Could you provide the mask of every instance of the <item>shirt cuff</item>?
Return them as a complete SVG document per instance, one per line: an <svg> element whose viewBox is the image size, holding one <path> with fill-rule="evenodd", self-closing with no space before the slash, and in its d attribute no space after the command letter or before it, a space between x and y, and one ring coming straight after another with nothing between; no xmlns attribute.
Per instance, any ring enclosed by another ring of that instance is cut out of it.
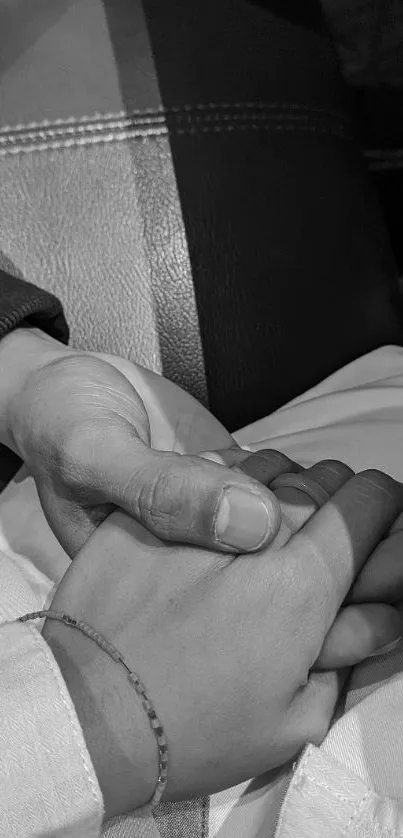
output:
<svg viewBox="0 0 403 838"><path fill-rule="evenodd" d="M379 795L359 777L342 764L326 753L312 745L308 745L297 766L284 800L278 820L275 838L312 838L312 836L326 836L326 838L368 837L383 836L390 838L396 838L403 834L403 807L399 802Z"/></svg>
<svg viewBox="0 0 403 838"><path fill-rule="evenodd" d="M99 838L104 811L102 795L74 706L58 666L48 645L35 627L15 622L0 624L0 834L12 838L31 838L35 835L50 835L54 838L68 834L77 838Z"/></svg>

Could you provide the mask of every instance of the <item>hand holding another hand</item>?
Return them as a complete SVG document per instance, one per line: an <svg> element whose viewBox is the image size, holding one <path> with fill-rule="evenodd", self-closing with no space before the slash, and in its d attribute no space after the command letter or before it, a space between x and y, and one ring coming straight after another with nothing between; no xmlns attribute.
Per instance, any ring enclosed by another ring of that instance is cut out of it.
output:
<svg viewBox="0 0 403 838"><path fill-rule="evenodd" d="M357 575L403 508L402 486L380 472L370 471L353 476L344 464L322 463L305 472L325 487L332 498L317 512L282 498L283 524L275 543L258 554L234 557L189 546L166 545L123 512L112 513L80 551L57 589L51 608L81 619L99 631L119 649L131 668L140 675L164 726L171 754L166 799L179 799L213 792L282 765L297 754L306 742L320 743L328 730L344 672L314 670L319 657L334 655L332 636L336 639L337 664L342 667L365 657L401 635L400 615L391 606L376 606L370 620L362 619L361 640L355 645L353 662L347 645L337 635L340 608ZM72 694L104 796L107 818L145 803L151 796L156 779L156 747L147 719L124 673L95 644L75 630L52 620L45 620L44 637L49 642Z"/></svg>
<svg viewBox="0 0 403 838"><path fill-rule="evenodd" d="M402 508L401 485L376 471L355 476L343 463L320 463L308 472L333 498L320 510L295 492L266 488L279 475L302 468L277 452L268 452L262 474L262 453L249 459L220 424L192 398L165 379L119 358L72 351L32 332L20 338L23 368L29 348L36 361L13 403L12 422L17 449L32 471L47 519L63 546L75 558L57 591L51 607L82 618L114 642L146 683L167 732L171 756L168 796L173 799L216 790L285 763L307 741L320 742L328 728L345 667L354 664L401 634L400 615L387 602L395 601L391 590L386 594L379 563L388 542L382 540ZM73 696L103 790L108 817L143 803L152 795L156 768L155 745L132 688L106 655L72 629L47 620L43 634L52 647ZM246 490L231 532L232 546L217 538L217 507L229 487ZM221 466L194 455L206 449L222 449ZM169 544L165 541L194 543L222 553ZM262 510L267 534L259 536L259 514ZM350 595L346 608L348 590L370 556ZM260 545L266 548L254 556L246 553ZM112 512L119 506L130 514ZM255 516L248 502L255 500Z"/></svg>
<svg viewBox="0 0 403 838"><path fill-rule="evenodd" d="M114 356L70 349L35 329L19 329L1 342L3 379L6 371L4 403L11 389L7 413L5 442L23 459L34 478L44 513L52 530L67 553L73 557L101 522L116 508L122 508L157 536L165 540L192 543L229 553L248 552L270 543L280 526L280 511L275 496L257 480L229 468L248 456L221 424L195 399L168 380L126 360ZM198 453L207 449L224 449L226 466L197 457ZM279 461L273 477L285 466Z"/></svg>

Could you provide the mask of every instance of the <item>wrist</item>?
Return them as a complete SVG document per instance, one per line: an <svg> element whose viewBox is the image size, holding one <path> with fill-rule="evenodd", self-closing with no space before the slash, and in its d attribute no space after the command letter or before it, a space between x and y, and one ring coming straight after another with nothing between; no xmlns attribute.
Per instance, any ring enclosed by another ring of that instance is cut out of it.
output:
<svg viewBox="0 0 403 838"><path fill-rule="evenodd" d="M156 784L158 764L154 738L148 724L146 715L123 669L92 641L77 630L52 620L45 620L42 635L49 645L59 667L74 705L102 793L106 820L142 806L151 798Z"/></svg>
<svg viewBox="0 0 403 838"><path fill-rule="evenodd" d="M24 323L3 338L0 342L0 443L6 446L22 457L22 452L13 432L16 418L18 401L24 392L30 376L54 359L70 353L72 350L35 327L31 327Z"/></svg>

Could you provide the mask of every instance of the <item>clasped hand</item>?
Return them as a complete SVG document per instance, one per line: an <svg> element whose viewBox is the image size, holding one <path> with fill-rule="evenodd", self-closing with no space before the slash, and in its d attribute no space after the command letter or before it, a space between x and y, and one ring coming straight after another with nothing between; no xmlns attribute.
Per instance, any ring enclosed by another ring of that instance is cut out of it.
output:
<svg viewBox="0 0 403 838"><path fill-rule="evenodd" d="M403 507L402 486L381 472L369 471L353 476L349 467L329 461L313 467L309 474L326 487L332 499L319 510L287 501L282 490L283 524L273 545L254 555L230 556L183 545L168 546L123 512L114 512L99 528L75 558L57 590L51 607L85 620L112 641L143 680L164 726L169 743L170 765L166 799L181 799L216 791L276 768L296 756L306 742L319 744L327 732L346 671L340 668L362 659L402 634L398 611L385 604L342 605L369 556L376 569L378 551L386 551L383 539ZM107 818L147 802L156 780L155 743L136 700L115 665L92 643L62 624L46 620L43 634L51 645L78 707L97 706L101 731L93 726L87 739L104 796ZM93 743L107 740L106 755Z"/></svg>
<svg viewBox="0 0 403 838"><path fill-rule="evenodd" d="M374 470L355 476L343 463L317 463L310 476L325 488L332 499L320 510L285 489L274 494L267 487L278 474L302 468L277 452L249 456L237 446L229 433L196 401L168 381L119 358L69 350L34 333L12 339L22 341L22 357L38 355L10 407L12 441L33 474L46 518L64 548L74 559L57 590L52 605L94 626L118 647L145 682L166 730L171 757L167 797L176 799L217 790L281 765L296 755L306 741L320 742L328 729L345 669L401 635L400 612L388 603L400 598L399 533L383 540L403 508L402 487L388 476ZM107 657L67 626L46 620L43 633L53 649L74 700L102 788L108 817L142 804L152 795L156 768L155 743L130 688ZM218 533L219 504L229 488L243 490L238 516L225 510L226 542ZM220 465L194 456L207 449L221 449Z"/></svg>

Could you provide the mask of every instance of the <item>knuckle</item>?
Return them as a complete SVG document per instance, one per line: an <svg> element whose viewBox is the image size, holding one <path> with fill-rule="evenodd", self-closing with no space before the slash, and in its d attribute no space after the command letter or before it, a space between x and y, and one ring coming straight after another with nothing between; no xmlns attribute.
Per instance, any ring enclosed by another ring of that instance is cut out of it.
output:
<svg viewBox="0 0 403 838"><path fill-rule="evenodd" d="M357 477L361 486L368 492L378 493L380 490L390 495L395 495L399 487L399 485L392 477L378 469L368 469L358 473Z"/></svg>
<svg viewBox="0 0 403 838"><path fill-rule="evenodd" d="M261 457L262 461L267 463L269 465L273 465L281 467L285 469L290 469L295 467L294 461L285 454L275 449L263 449L255 453L255 456Z"/></svg>
<svg viewBox="0 0 403 838"><path fill-rule="evenodd" d="M134 474L130 479L125 487L125 496L130 497L134 496L136 499L136 504L138 508L138 516L147 521L152 520L154 514L154 510L160 507L161 503L161 497L164 491L163 484L164 482L161 474L156 474L150 479L143 483L139 474Z"/></svg>
<svg viewBox="0 0 403 838"><path fill-rule="evenodd" d="M281 474L300 471L301 467L287 456L281 452L274 449L263 449L252 453L241 464L240 469L257 481L268 485Z"/></svg>
<svg viewBox="0 0 403 838"><path fill-rule="evenodd" d="M137 497L137 510L138 518L146 524L147 528L154 532L159 533L163 532L166 537L170 537L175 529L175 522L179 520L173 513L175 507L179 514L179 498L183 491L180 477L169 470L160 470L144 483L141 483L141 478L137 475L126 489L126 495Z"/></svg>
<svg viewBox="0 0 403 838"><path fill-rule="evenodd" d="M334 459L321 460L318 464L325 470L331 474L341 478L348 478L354 475L354 472L345 462Z"/></svg>

